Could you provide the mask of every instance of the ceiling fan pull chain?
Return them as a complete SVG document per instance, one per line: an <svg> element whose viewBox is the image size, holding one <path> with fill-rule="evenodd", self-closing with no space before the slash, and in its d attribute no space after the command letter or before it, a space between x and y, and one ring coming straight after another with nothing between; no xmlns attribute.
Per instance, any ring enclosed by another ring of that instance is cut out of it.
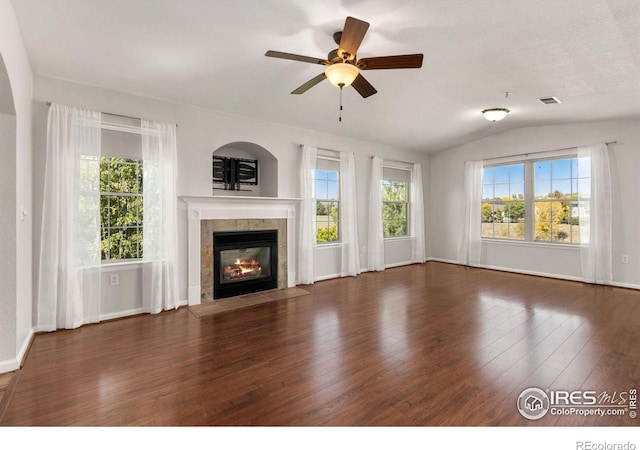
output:
<svg viewBox="0 0 640 450"><path fill-rule="evenodd" d="M342 99L343 85L340 85L340 100L339 117L339 122L343 121L342 120L342 109L343 111Z"/></svg>

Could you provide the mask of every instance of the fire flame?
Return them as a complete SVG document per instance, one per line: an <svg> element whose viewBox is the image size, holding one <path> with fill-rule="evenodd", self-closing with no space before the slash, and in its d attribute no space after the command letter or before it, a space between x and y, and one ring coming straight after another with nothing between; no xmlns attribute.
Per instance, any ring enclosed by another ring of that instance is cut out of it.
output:
<svg viewBox="0 0 640 450"><path fill-rule="evenodd" d="M260 263L255 259L247 260L240 260L239 258L234 261L233 266L224 266L224 272L225 278L235 278L249 276L259 276L262 272L262 267Z"/></svg>

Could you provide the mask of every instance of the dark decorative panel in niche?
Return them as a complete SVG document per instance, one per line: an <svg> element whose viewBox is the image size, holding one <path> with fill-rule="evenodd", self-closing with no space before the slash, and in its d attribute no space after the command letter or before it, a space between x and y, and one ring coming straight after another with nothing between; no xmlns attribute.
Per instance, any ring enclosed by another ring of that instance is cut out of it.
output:
<svg viewBox="0 0 640 450"><path fill-rule="evenodd" d="M258 161L254 160L235 158L217 156L213 155L212 171L213 189L232 190L238 191L243 190L251 190L249 189L242 189L241 186L256 186L258 183Z"/></svg>

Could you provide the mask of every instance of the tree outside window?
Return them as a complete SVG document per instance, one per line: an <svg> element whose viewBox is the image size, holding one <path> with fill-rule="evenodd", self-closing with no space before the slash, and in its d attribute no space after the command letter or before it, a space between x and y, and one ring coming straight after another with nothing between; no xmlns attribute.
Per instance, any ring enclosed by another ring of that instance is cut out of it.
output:
<svg viewBox="0 0 640 450"><path fill-rule="evenodd" d="M405 181L382 180L382 209L383 233L384 237L399 237L408 235L408 183Z"/></svg>
<svg viewBox="0 0 640 450"><path fill-rule="evenodd" d="M581 193L590 193L590 161L584 158L570 157L527 161L520 163L483 167L483 187L481 215L482 229L482 238L521 240L574 244L580 243L578 203L581 199Z"/></svg>
<svg viewBox="0 0 640 450"><path fill-rule="evenodd" d="M590 192L590 163L588 159L569 158L534 162L534 207L535 221L534 226L535 240L578 244L580 240L578 203L580 192Z"/></svg>
<svg viewBox="0 0 640 450"><path fill-rule="evenodd" d="M102 157L100 161L100 192L101 248L102 261L108 261L134 259L142 259L143 221L142 162L138 159L111 157Z"/></svg>
<svg viewBox="0 0 640 450"><path fill-rule="evenodd" d="M483 173L482 226L482 236L491 238L525 240L525 168L524 164L507 165L483 168Z"/></svg>
<svg viewBox="0 0 640 450"><path fill-rule="evenodd" d="M320 244L340 242L340 237L339 229L340 217L340 180L339 165L336 161L330 160L322 160L318 158L320 167L326 167L314 170L314 178L316 197L316 242Z"/></svg>

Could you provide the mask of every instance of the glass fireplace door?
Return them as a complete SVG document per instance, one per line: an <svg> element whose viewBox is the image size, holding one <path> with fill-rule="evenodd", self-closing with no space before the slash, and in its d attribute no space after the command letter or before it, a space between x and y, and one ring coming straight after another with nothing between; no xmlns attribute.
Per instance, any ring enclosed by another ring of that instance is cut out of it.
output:
<svg viewBox="0 0 640 450"><path fill-rule="evenodd" d="M268 247L252 247L248 248L224 250L220 252L221 262L219 275L221 284L234 283L263 278L269 278L271 275L271 249Z"/></svg>

